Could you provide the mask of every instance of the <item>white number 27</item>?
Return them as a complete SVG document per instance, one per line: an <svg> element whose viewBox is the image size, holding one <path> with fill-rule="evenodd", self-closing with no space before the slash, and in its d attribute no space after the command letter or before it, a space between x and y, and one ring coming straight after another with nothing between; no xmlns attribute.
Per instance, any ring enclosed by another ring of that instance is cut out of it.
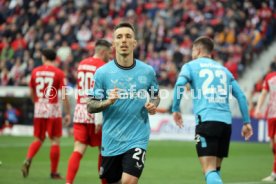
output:
<svg viewBox="0 0 276 184"><path fill-rule="evenodd" d="M49 96L51 94L48 94L52 91L50 89L52 88L53 82L54 79L50 77L37 77L36 80L37 85L36 88L36 93L39 98L40 98L44 97L42 96L45 95ZM47 89L48 87L47 91L41 91L46 89L44 89L46 86L47 84Z"/></svg>

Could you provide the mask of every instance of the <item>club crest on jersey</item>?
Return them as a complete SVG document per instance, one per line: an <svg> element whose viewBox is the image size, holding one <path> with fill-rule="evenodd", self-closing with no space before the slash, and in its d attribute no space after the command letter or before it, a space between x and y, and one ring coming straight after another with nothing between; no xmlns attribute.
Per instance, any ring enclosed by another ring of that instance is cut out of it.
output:
<svg viewBox="0 0 276 184"><path fill-rule="evenodd" d="M141 84L146 84L147 83L147 79L146 76L140 76L139 75L138 80Z"/></svg>

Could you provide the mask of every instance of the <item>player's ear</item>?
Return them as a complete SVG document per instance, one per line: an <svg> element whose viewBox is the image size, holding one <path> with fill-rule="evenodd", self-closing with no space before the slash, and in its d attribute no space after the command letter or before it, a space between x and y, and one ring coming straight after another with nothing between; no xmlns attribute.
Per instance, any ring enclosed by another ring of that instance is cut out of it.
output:
<svg viewBox="0 0 276 184"><path fill-rule="evenodd" d="M136 48L138 44L137 40L134 40L133 47Z"/></svg>
<svg viewBox="0 0 276 184"><path fill-rule="evenodd" d="M115 43L116 42L112 41L111 50L115 50Z"/></svg>
<svg viewBox="0 0 276 184"><path fill-rule="evenodd" d="M41 57L42 63L43 61L43 64L46 59L44 55L42 55Z"/></svg>
<svg viewBox="0 0 276 184"><path fill-rule="evenodd" d="M197 58L201 53L201 49L198 47L195 48L195 54Z"/></svg>

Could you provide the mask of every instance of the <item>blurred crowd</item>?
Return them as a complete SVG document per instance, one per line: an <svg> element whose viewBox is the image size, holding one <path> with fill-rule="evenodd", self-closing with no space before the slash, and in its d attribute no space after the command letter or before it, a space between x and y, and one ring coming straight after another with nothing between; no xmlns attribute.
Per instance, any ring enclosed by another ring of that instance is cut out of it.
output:
<svg viewBox="0 0 276 184"><path fill-rule="evenodd" d="M55 48L58 56L55 64L64 70L71 86L76 84L76 69L80 60L93 54L93 47L96 40L100 38L106 38L112 41L113 26L122 21L128 21L136 27L138 46L135 52L135 57L140 59L153 66L156 72L160 85L172 86L182 65L190 59L191 46L194 39L202 35L211 36L216 42L216 51L213 57L227 67L237 79L241 75L245 67L251 63L255 54L259 53L269 45L275 35L276 19L276 0L238 0L167 0L163 1L157 0L31 0L0 0L0 77L1 86L8 85L27 85L32 71L34 67L41 65L41 49L48 48Z"/></svg>

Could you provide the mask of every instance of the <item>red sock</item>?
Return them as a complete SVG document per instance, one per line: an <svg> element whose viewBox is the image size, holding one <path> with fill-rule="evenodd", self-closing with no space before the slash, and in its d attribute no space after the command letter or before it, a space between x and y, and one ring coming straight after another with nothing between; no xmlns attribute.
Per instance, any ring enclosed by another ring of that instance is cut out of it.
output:
<svg viewBox="0 0 276 184"><path fill-rule="evenodd" d="M36 141L32 142L32 143L29 147L27 155L27 159L31 159L35 156L42 144L41 141Z"/></svg>
<svg viewBox="0 0 276 184"><path fill-rule="evenodd" d="M57 173L57 171L60 155L60 146L58 145L52 145L50 149L50 153L51 167L51 173Z"/></svg>
<svg viewBox="0 0 276 184"><path fill-rule="evenodd" d="M102 164L102 157L100 153L98 156L98 172L100 172L101 162ZM107 184L107 181L105 179L101 179L101 184Z"/></svg>
<svg viewBox="0 0 276 184"><path fill-rule="evenodd" d="M273 144L273 149L274 159L273 168L273 172L276 173L276 144Z"/></svg>
<svg viewBox="0 0 276 184"><path fill-rule="evenodd" d="M80 163L80 161L82 158L82 154L76 151L75 151L71 154L68 164L68 166L66 178L66 183L72 184L76 175L77 174Z"/></svg>

